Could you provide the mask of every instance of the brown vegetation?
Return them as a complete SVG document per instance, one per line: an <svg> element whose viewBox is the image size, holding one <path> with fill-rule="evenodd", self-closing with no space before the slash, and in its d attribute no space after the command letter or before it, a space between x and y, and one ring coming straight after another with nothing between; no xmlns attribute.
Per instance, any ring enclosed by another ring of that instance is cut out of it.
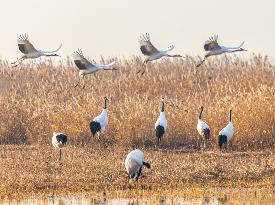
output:
<svg viewBox="0 0 275 205"><path fill-rule="evenodd" d="M102 72L85 78L86 88L73 88L77 78L77 72L69 61L57 67L50 61L44 61L35 66L31 64L22 65L20 69L11 70L5 61L0 62L0 146L0 175L1 179L0 193L15 189L22 190L45 190L65 187L65 191L76 191L96 189L122 189L128 186L122 162L128 151L133 148L140 148L144 150L146 158L152 163L153 169L145 174L142 187L148 189L169 185L170 187L188 184L215 184L224 183L228 184L236 182L248 184L252 181L262 184L270 185L270 179L274 174L274 161L272 153L275 141L274 118L274 103L275 71L266 57L254 56L249 60L225 56L207 61L205 65L197 70L195 59L191 57L183 60L171 60L164 59L148 65L144 76L134 74L141 67L141 59L137 57L120 61L118 71ZM103 96L109 96L109 125L100 143L92 139L88 126L91 119L100 113L103 105ZM200 140L196 128L198 114L201 104L205 108L203 117L211 128L214 143L205 154L200 152ZM229 153L220 154L215 145L218 132L228 123L228 111L231 106L233 111L234 136L229 146ZM159 114L161 96L165 96L167 104L166 115L168 122L168 129L162 146L157 147L154 126L155 121ZM65 157L61 167L56 161L56 152L51 146L51 137L53 132L63 130L69 135L69 145L65 150Z"/></svg>
<svg viewBox="0 0 275 205"><path fill-rule="evenodd" d="M130 183L125 172L123 161L130 149L115 146L103 149L89 145L85 146L69 146L64 149L64 156L61 165L58 161L58 151L53 149L52 146L7 145L1 146L0 175L0 196L19 196L19 193L31 194L46 193L83 193L91 191L96 192L100 192L104 191L109 192L121 190L129 190L136 189L145 191L176 190L185 190L193 187L199 187L203 188L212 187L219 187L236 188L240 187L253 188L272 188L275 168L273 152L266 151L260 152L244 152L224 153L208 151L206 152L188 152L166 149L143 149L147 160L153 165L151 169L144 169L143 174L138 183Z"/></svg>

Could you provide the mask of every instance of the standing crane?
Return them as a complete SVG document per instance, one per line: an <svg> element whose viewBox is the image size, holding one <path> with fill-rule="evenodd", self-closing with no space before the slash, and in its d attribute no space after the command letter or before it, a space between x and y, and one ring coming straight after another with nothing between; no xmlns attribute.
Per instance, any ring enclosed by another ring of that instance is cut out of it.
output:
<svg viewBox="0 0 275 205"><path fill-rule="evenodd" d="M61 132L57 133L58 132L54 132L52 138L52 144L54 147L55 148L59 149L59 161L61 161L62 152L61 149L65 146L66 146L68 142L68 138L66 134Z"/></svg>
<svg viewBox="0 0 275 205"><path fill-rule="evenodd" d="M158 144L163 141L163 136L167 128L167 121L165 115L165 106L164 97L162 97L162 106L160 114L155 124L156 136L158 140Z"/></svg>
<svg viewBox="0 0 275 205"><path fill-rule="evenodd" d="M90 129L93 136L95 136L97 133L98 141L100 140L100 136L105 130L108 124L108 117L107 102L108 100L106 96L104 98L104 106L102 111L101 114L94 118L90 124Z"/></svg>
<svg viewBox="0 0 275 205"><path fill-rule="evenodd" d="M211 135L210 133L210 129L206 122L205 123L202 119L203 106L201 106L201 110L199 116L198 115L197 129L198 133L203 137L203 148L207 147L206 146L206 141L210 140Z"/></svg>
<svg viewBox="0 0 275 205"><path fill-rule="evenodd" d="M219 133L218 138L218 142L220 149L220 150L227 149L227 145L228 143L232 138L234 133L232 119L232 109L230 109L229 114L229 122L226 127L223 128Z"/></svg>

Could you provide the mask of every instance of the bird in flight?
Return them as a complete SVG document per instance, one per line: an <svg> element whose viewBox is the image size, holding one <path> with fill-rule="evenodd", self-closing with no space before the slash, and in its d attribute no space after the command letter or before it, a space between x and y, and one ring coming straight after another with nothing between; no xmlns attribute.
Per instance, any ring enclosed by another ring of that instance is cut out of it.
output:
<svg viewBox="0 0 275 205"><path fill-rule="evenodd" d="M76 66L79 70L79 77L76 85L74 86L77 87L83 80L83 89L84 87L84 78L86 75L94 73L100 70L117 70L114 66L116 63L116 61L114 61L109 64L94 64L86 58L84 56L81 49L79 49L73 53L73 59Z"/></svg>
<svg viewBox="0 0 275 205"><path fill-rule="evenodd" d="M244 49L241 47L245 44L244 43L243 41L240 46L234 47L230 47L220 46L217 41L218 39L218 35L215 35L211 37L206 41L204 45L204 49L206 52L204 58L197 66L198 67L200 67L208 57L216 55L219 55L225 53L231 53L241 51L248 51Z"/></svg>
<svg viewBox="0 0 275 205"><path fill-rule="evenodd" d="M23 53L23 56L22 56L14 62L10 63L12 64L12 67L16 67L22 63L25 59L33 59L38 58L42 56L60 56L55 52L59 51L62 46L62 43L56 50L52 51L47 51L37 50L30 42L27 34L20 34L17 40L19 50Z"/></svg>
<svg viewBox="0 0 275 205"><path fill-rule="evenodd" d="M175 48L175 45L172 45L168 47L168 48L164 50L160 50L156 49L152 43L151 43L149 34L147 33L143 35L141 35L139 41L140 45L140 49L143 55L147 56L146 57L142 65L143 68L138 71L137 74L141 72L141 75L143 75L145 71L144 65L150 61L156 60L161 58L165 56L166 57L183 57L180 55L171 55L167 53L171 51Z"/></svg>

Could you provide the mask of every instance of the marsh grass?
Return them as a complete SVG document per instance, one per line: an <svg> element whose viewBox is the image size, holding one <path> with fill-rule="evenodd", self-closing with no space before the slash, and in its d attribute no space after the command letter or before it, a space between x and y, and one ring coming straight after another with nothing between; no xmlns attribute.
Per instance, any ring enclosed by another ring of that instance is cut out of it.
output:
<svg viewBox="0 0 275 205"><path fill-rule="evenodd" d="M171 188L191 184L210 184L215 185L222 184L259 184L270 186L270 177L274 176L274 158L273 154L275 138L274 123L274 103L275 71L267 58L255 55L248 59L241 59L235 56L230 57L213 58L199 69L195 67L197 59L191 56L183 60L170 60L164 59L148 65L147 70L144 76L134 74L141 66L142 58L135 57L119 60L118 71L100 72L85 79L86 88L73 88L78 74L69 59L56 67L52 61L42 61L37 64L26 63L17 69L11 69L6 61L0 61L0 134L1 154L0 161L1 193L12 193L13 189L21 192L45 190L82 191L96 189L123 189L129 186L122 163L127 153L134 148L144 149L146 158L153 164L153 170L146 172L140 186L145 189L150 189L167 186ZM89 128L90 121L101 112L104 95L109 97L109 125L100 143L92 139ZM201 140L196 132L196 125L200 105L205 107L203 117L210 126L214 143L203 153L200 149ZM230 143L228 153L219 153L216 143L218 133L228 122L229 108L233 108L234 137ZM168 122L168 129L162 145L158 146L153 125L160 112L160 96L166 96L166 115ZM54 131L65 131L69 137L69 145L65 150L65 156L61 167L57 162L56 152L51 146L51 136Z"/></svg>
<svg viewBox="0 0 275 205"><path fill-rule="evenodd" d="M130 193L135 190L160 192L164 189L168 192L174 190L187 190L195 188L206 188L210 187L225 188L265 188L272 189L274 181L274 157L271 151L224 153L210 151L204 152L188 152L165 149L143 149L146 155L146 159L152 164L152 169L144 169L141 179L136 183L133 181L129 182L123 164L124 159L129 151L129 148L116 147L101 149L88 145L84 147L75 147L70 145L64 149L63 159L61 165L58 161L58 151L47 145L43 147L39 146L25 145L3 145L1 148L1 165L0 174L1 178L0 189L0 195L3 199L8 196L13 197L18 197L25 194L63 194L92 192L112 192L123 190Z"/></svg>

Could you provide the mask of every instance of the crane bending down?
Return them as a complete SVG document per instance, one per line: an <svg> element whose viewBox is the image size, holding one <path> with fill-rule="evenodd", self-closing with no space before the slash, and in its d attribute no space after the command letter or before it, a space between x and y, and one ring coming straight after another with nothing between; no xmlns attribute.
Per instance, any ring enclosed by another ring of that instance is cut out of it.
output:
<svg viewBox="0 0 275 205"><path fill-rule="evenodd" d="M150 163L144 161L144 155L142 151L138 149L134 149L136 150L131 151L127 156L124 163L128 177L129 179L133 179L137 181L139 178L141 174L143 167L146 167L150 169L151 167Z"/></svg>
<svg viewBox="0 0 275 205"><path fill-rule="evenodd" d="M208 57L216 55L219 55L225 53L231 53L241 51L248 51L242 48L242 47L244 44L244 42L241 43L240 46L234 47L230 47L220 46L217 41L218 39L218 35L215 35L211 37L206 41L204 45L204 49L206 52L204 56L204 59L196 66L199 67L200 67Z"/></svg>
<svg viewBox="0 0 275 205"><path fill-rule="evenodd" d="M183 57L180 55L171 55L167 53L171 51L175 48L175 45L172 45L167 48L168 49L163 50L159 50L154 47L150 40L150 37L148 33L147 33L141 36L140 37L139 44L140 42L140 49L142 53L142 54L146 56L145 60L143 61L142 68L137 73L137 74L141 72L141 75L143 75L145 71L144 65L150 61L156 60L165 56L166 57ZM142 73L141 71L142 69Z"/></svg>
<svg viewBox="0 0 275 205"><path fill-rule="evenodd" d="M12 67L16 67L22 63L25 59L33 59L38 58L42 56L59 56L59 55L55 53L58 52L62 46L62 43L56 50L52 51L47 51L37 50L30 42L27 34L20 34L17 40L19 50L23 53L23 56L22 56L14 62L10 63L12 64Z"/></svg>
<svg viewBox="0 0 275 205"><path fill-rule="evenodd" d="M79 78L76 85L74 86L77 87L83 80L83 89L84 87L84 78L86 75L94 73L100 70L117 70L117 69L113 67L116 63L116 61L111 62L111 63L106 65L102 64L94 64L86 58L84 56L81 49L78 49L78 50L74 52L73 57L74 62L77 67L79 70Z"/></svg>

